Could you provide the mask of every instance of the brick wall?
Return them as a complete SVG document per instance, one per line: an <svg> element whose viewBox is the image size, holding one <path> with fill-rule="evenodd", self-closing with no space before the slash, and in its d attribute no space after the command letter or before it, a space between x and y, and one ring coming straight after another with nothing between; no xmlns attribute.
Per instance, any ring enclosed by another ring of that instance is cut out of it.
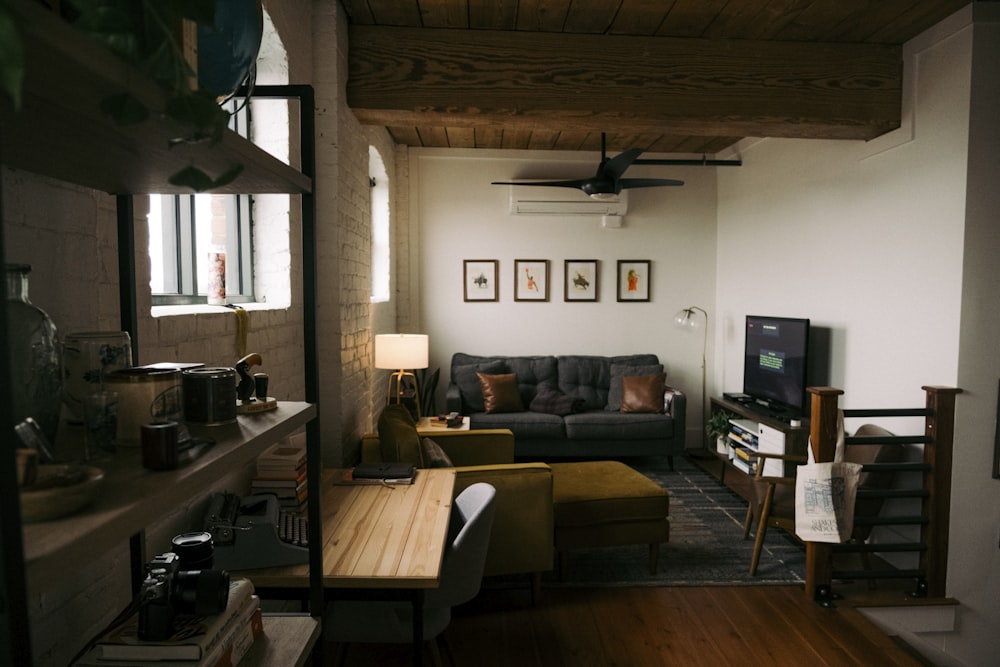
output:
<svg viewBox="0 0 1000 667"><path fill-rule="evenodd" d="M317 101L317 168L316 189L319 273L318 316L322 445L326 465L339 465L355 456L360 435L372 428L373 416L384 400L384 377L374 377L372 338L373 307L370 301L370 222L367 165L369 143L378 147L390 175L399 173L394 162L395 149L385 130L360 127L344 103L346 21L337 1L317 0L312 3L277 3L272 19L289 51L289 80L314 85ZM3 219L7 261L33 264L30 298L52 316L61 332L120 329L117 263L118 255L114 197L2 167ZM258 221L291 210L291 223L287 238L264 231L258 238L258 249L280 247L256 273L258 291L266 300L266 308L250 310L247 350L261 353L272 382L269 393L281 399L301 399L304 395L302 341L302 254L298 198L273 195L258 200ZM43 666L65 664L85 640L106 624L128 601L128 544L110 545L107 555L91 563L68 563L65 578L56 582L28 582L35 663ZM235 315L229 310L153 317L147 281L137 280L139 363L174 360L231 366L238 357ZM200 526L209 492L220 488L244 489L252 472L252 465L228 472L213 488L180 507L165 508L162 518L149 526L146 535L149 556L167 549L171 535ZM135 197L136 275L149 275L147 198ZM394 304L383 305L394 322ZM291 161L297 162L299 151L293 146Z"/></svg>

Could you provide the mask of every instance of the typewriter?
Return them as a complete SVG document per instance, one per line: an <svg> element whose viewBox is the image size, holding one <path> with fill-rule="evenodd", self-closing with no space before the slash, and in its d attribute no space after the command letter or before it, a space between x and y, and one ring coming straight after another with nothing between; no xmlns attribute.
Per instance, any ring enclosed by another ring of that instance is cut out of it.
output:
<svg viewBox="0 0 1000 667"><path fill-rule="evenodd" d="M260 494L241 497L227 492L212 494L205 518L205 531L212 533L214 548L214 568L229 570L244 570L269 567L302 564L308 562L308 524L306 519L280 509L277 497L270 494Z"/></svg>

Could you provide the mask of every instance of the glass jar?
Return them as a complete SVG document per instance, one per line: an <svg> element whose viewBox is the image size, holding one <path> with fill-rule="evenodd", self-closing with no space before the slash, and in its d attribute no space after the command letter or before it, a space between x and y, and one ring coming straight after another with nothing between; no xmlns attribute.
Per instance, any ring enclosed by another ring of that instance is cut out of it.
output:
<svg viewBox="0 0 1000 667"><path fill-rule="evenodd" d="M62 382L61 351L56 327L47 313L30 302L28 296L30 266L25 264L6 264L8 346L11 372L10 381L13 420L16 425L30 416L35 420L50 443L54 443L59 421Z"/></svg>
<svg viewBox="0 0 1000 667"><path fill-rule="evenodd" d="M104 378L112 371L131 367L131 338L127 331L99 331L97 332L72 332L64 335L62 348L64 377L63 386L63 398L67 408L69 421L82 421L84 413L83 408L84 400L93 393L101 390Z"/></svg>

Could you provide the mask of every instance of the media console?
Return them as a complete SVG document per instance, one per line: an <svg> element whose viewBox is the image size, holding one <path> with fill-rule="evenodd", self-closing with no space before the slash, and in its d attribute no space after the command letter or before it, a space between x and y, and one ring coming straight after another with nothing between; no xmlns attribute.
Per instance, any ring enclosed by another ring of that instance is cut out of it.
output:
<svg viewBox="0 0 1000 667"><path fill-rule="evenodd" d="M773 453L805 455L808 444L809 424L807 418L798 423L784 415L774 413L759 404L739 402L720 397L712 397L710 401L711 414L722 411L735 415L737 422L729 431L730 444L724 453L717 450L715 442L709 443L711 453L722 462L720 480L745 497L747 490L746 479L726 481L726 472L731 469L742 475L753 474L755 462L753 454L758 448ZM767 475L782 474L782 470L766 470ZM785 467L784 475L793 474L791 468ZM739 451L743 447L742 458ZM771 460L772 465L779 462Z"/></svg>

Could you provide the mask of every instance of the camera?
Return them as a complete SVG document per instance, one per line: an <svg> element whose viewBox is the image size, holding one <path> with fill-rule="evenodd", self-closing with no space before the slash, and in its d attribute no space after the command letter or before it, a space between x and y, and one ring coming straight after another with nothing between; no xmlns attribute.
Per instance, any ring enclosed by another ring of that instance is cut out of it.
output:
<svg viewBox="0 0 1000 667"><path fill-rule="evenodd" d="M163 641L174 634L174 619L176 614L210 615L220 613L225 610L228 603L230 576L226 570L199 569L193 570L185 569L178 554L173 551L156 556L144 566L145 576L139 595L142 605L139 610L138 623L138 638L145 641Z"/></svg>

